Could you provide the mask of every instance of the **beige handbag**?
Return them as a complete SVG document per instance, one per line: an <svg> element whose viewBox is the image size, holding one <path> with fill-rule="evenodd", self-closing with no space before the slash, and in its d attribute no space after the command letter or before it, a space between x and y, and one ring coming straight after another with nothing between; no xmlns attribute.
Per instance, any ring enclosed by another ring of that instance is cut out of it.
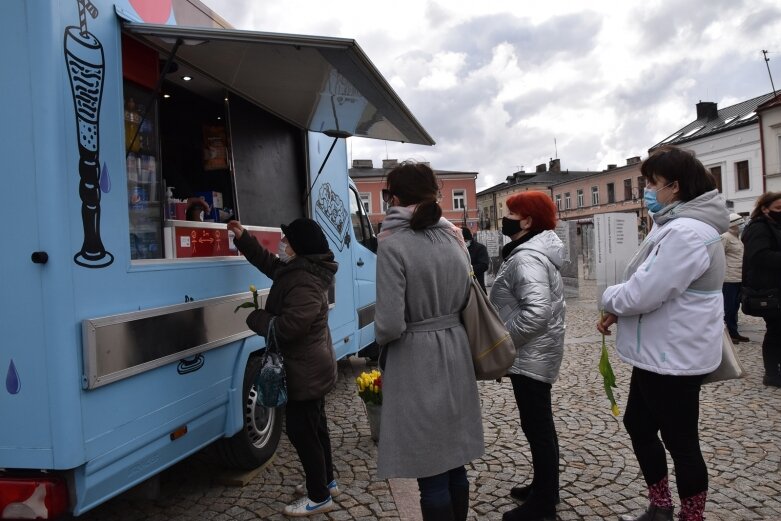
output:
<svg viewBox="0 0 781 521"><path fill-rule="evenodd" d="M509 333L495 308L473 275L470 276L471 284L469 297L466 306L461 313L461 320L468 336L476 378L480 380L492 380L505 376L515 360L516 350Z"/></svg>
<svg viewBox="0 0 781 521"><path fill-rule="evenodd" d="M722 356L720 365L711 373L704 378L703 383L712 383L726 380L742 378L746 372L740 362L729 334L725 328L723 332L722 351Z"/></svg>

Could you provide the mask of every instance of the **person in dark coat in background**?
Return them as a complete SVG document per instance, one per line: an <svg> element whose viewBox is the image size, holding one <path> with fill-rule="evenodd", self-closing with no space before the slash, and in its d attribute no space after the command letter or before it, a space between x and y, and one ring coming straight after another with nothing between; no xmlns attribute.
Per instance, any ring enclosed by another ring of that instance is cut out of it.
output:
<svg viewBox="0 0 781 521"><path fill-rule="evenodd" d="M337 365L328 323L328 291L338 267L323 231L313 219L299 218L281 227L284 236L281 240L278 255L268 252L251 234L245 233L240 221L230 221L227 228L235 234L234 243L247 260L273 281L264 309L253 310L247 317L247 325L260 336L267 336L270 320L274 318L274 330L283 357L287 383L288 399L285 409L287 435L301 460L306 480L306 487L296 487L305 496L285 507L284 514L293 517L308 516L333 510L336 506L331 498L340 493L334 475L325 407L325 395L334 388L337 380Z"/></svg>
<svg viewBox="0 0 781 521"><path fill-rule="evenodd" d="M781 192L768 192L759 197L751 214L749 223L744 230L742 240L745 247L742 266L743 286L755 290L781 290ZM781 316L775 315L765 316L766 330L762 346L763 362L765 371L763 382L765 386L781 387Z"/></svg>
<svg viewBox="0 0 781 521"><path fill-rule="evenodd" d="M460 228L470 256L471 264L476 278L483 290L486 291L484 276L489 267L490 261L486 246L474 240L471 231L465 227Z"/></svg>

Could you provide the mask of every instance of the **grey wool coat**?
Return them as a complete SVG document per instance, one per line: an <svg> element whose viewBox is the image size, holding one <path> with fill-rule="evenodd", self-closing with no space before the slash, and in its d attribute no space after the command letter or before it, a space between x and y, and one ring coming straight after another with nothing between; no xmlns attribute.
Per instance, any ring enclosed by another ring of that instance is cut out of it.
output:
<svg viewBox="0 0 781 521"><path fill-rule="evenodd" d="M484 444L479 395L466 334L458 314L466 303L469 285L469 260L463 245L448 229L453 225L443 219L439 224L419 232L404 226L380 242L377 263L377 300L375 322L376 340L387 352L383 380L383 400L377 470L379 479L394 477L426 477L436 475L465 464L484 455ZM390 216L397 208L390 208Z"/></svg>

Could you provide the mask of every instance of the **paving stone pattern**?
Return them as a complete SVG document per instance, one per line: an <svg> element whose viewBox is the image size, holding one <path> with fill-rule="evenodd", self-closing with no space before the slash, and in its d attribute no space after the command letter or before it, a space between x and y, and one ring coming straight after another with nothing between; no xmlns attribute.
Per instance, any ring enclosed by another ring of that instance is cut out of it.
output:
<svg viewBox="0 0 781 521"><path fill-rule="evenodd" d="M612 417L597 368L600 340L594 326L597 317L594 282L581 280L580 298L568 300L566 349L560 379L553 387L554 414L560 442L561 502L557 511L559 520L612 520L624 513L643 511L646 504L644 483L620 418ZM763 321L741 315L741 331L753 340L736 346L748 374L744 379L703 386L701 398L701 443L709 470L710 484L706 515L707 521L780 520L781 512L781 390L762 386L761 340L765 330ZM295 498L294 487L302 481L301 465L284 436L274 462L243 487L223 486L214 478L219 471L206 450L162 473L157 499L121 496L84 515L81 520L192 520L239 521L259 519L282 520L281 509ZM416 519L417 496L415 486L392 487L374 477L376 452L362 404L355 391L354 378L364 367L362 359L341 361L338 386L327 398L334 457L342 494L337 500L340 509L325 515L313 516L312 520ZM521 430L510 382L505 379L502 383L480 382L487 454L467 467L472 487L470 519L496 520L515 504L509 497L509 488L529 479L531 455ZM616 396L623 412L631 368L610 351L618 385ZM668 457L674 499L678 504L672 462Z"/></svg>

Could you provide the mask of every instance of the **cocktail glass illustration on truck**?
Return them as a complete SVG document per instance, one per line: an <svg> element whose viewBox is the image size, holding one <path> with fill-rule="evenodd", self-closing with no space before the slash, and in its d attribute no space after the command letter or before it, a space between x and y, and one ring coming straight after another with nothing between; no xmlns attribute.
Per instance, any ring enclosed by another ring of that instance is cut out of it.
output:
<svg viewBox="0 0 781 521"><path fill-rule="evenodd" d="M87 14L96 19L98 12L97 8L88 0L77 0L79 15L79 26L66 26L64 37L64 51L74 105L77 128L79 160L78 168L80 180L79 193L82 202L81 213L84 235L82 247L74 256L74 261L81 266L91 268L100 268L110 265L114 259L113 255L105 250L100 234L101 169L99 155L99 129L100 109L105 71L104 54L102 44L87 28ZM109 175L106 170L102 175Z"/></svg>

